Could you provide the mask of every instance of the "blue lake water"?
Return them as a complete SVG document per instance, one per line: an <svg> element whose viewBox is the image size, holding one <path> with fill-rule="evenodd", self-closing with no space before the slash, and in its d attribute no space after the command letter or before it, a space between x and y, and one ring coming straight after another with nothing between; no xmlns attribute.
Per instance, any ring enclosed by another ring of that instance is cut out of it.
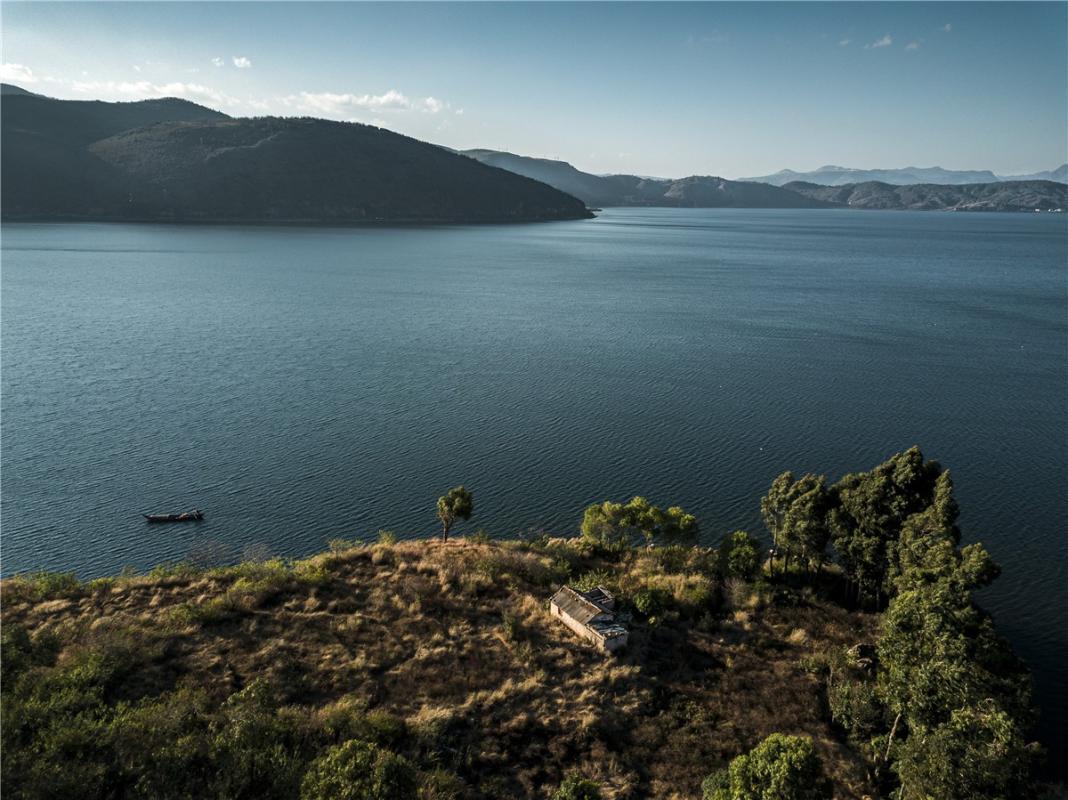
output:
<svg viewBox="0 0 1068 800"><path fill-rule="evenodd" d="M816 211L607 209L596 220L519 226L336 229L125 225L4 225L2 248L2 571L73 570L85 578L225 547L235 557L250 551L297 555L320 551L332 537L370 536L384 527L409 537L435 534L434 498L461 481L476 495L476 516L458 532L481 526L502 537L535 529L572 534L587 503L638 494L697 513L707 543L740 526L759 531L758 498L784 469L839 474L870 467L915 442L954 471L966 540L983 540L1005 571L982 600L1035 671L1048 739L1064 751L1054 720L1068 716L1068 581L1064 537L1068 506L1068 227L1061 215ZM195 507L206 511L203 524L157 527L144 525L140 513Z"/></svg>

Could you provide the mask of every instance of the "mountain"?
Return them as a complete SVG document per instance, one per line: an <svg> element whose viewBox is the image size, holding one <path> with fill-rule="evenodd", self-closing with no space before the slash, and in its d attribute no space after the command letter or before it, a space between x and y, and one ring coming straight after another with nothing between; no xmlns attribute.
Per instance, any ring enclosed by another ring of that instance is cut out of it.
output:
<svg viewBox="0 0 1068 800"><path fill-rule="evenodd" d="M894 185L930 184L949 185L980 184L1021 180L1053 180L1068 183L1068 163L1055 170L1020 176L999 176L988 170L969 171L961 170L949 170L938 167L923 168L909 167L898 169L856 169L830 165L808 172L801 172L785 169L772 175L739 179L779 186L798 181L828 186L840 186L872 182L879 182Z"/></svg>
<svg viewBox="0 0 1068 800"><path fill-rule="evenodd" d="M374 221L483 222L589 218L590 214L579 200L545 185L395 133L371 126L312 119L235 119L187 101L172 98L128 103L60 100L5 90L2 99L2 212L5 219L60 219L281 222L285 221L345 223Z"/></svg>
<svg viewBox="0 0 1068 800"><path fill-rule="evenodd" d="M839 205L863 209L940 210L953 211L1030 211L1068 208L1068 185L1051 181L1024 181L958 185L941 185L925 184L906 186L896 186L881 182L868 182L838 186L824 186L798 181L786 184L784 189L812 198Z"/></svg>
<svg viewBox="0 0 1068 800"><path fill-rule="evenodd" d="M692 176L680 179L662 179L628 175L596 175L580 171L567 162L521 156L505 152L483 149L459 151L472 159L541 181L577 197L590 206L738 207L743 208L797 208L828 207L826 203L764 184L732 181L710 176Z"/></svg>
<svg viewBox="0 0 1068 800"><path fill-rule="evenodd" d="M1053 170L1043 171L1024 175L1004 176L999 179L1008 181L1049 180L1064 183L1068 183L1068 162Z"/></svg>

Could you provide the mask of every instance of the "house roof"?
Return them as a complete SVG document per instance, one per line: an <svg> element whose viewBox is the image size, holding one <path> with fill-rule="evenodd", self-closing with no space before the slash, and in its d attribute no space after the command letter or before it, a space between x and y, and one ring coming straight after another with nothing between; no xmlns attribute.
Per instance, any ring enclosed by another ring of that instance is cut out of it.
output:
<svg viewBox="0 0 1068 800"><path fill-rule="evenodd" d="M565 613L581 624L587 624L596 617L610 612L595 603L581 593L568 586L564 586L553 595L551 602L555 604Z"/></svg>

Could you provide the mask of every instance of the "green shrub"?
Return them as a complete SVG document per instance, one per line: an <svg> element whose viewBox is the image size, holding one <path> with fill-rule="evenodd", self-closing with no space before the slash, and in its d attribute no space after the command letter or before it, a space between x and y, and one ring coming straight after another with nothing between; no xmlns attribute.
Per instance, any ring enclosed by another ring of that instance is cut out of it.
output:
<svg viewBox="0 0 1068 800"><path fill-rule="evenodd" d="M879 731L885 729L885 711L877 695L876 688L873 682L845 678L833 681L828 685L828 703L833 720L847 730L854 739L861 742L866 741Z"/></svg>
<svg viewBox="0 0 1068 800"><path fill-rule="evenodd" d="M586 573L579 577L572 586L579 591L588 591L599 586L603 586L610 589L615 589L616 579L614 574L607 570L594 570Z"/></svg>
<svg viewBox="0 0 1068 800"><path fill-rule="evenodd" d="M391 546L396 544L398 540L397 534L395 532L387 530L379 530L377 536L378 543L387 546Z"/></svg>
<svg viewBox="0 0 1068 800"><path fill-rule="evenodd" d="M73 572L56 573L52 572L40 572L14 576L3 581L3 603L36 602L47 600L78 597L84 589Z"/></svg>
<svg viewBox="0 0 1068 800"><path fill-rule="evenodd" d="M416 798L416 772L410 763L402 757L369 743L357 740L351 740L332 748L314 761L304 777L300 790L300 800L407 800Z"/></svg>
<svg viewBox="0 0 1068 800"><path fill-rule="evenodd" d="M738 578L750 582L755 576L760 567L760 543L746 532L740 530L732 533L724 539L719 552L719 564L724 576Z"/></svg>
<svg viewBox="0 0 1068 800"><path fill-rule="evenodd" d="M568 774L552 796L552 800L601 800L600 784L584 778L580 774L573 772Z"/></svg>
<svg viewBox="0 0 1068 800"><path fill-rule="evenodd" d="M748 753L734 759L727 770L710 775L702 785L705 800L826 800L831 797L830 786L823 774L822 767L810 738L776 733L770 735Z"/></svg>
<svg viewBox="0 0 1068 800"><path fill-rule="evenodd" d="M664 613L671 601L671 596L662 589L646 586L638 590L630 600L637 611L647 617L655 617Z"/></svg>

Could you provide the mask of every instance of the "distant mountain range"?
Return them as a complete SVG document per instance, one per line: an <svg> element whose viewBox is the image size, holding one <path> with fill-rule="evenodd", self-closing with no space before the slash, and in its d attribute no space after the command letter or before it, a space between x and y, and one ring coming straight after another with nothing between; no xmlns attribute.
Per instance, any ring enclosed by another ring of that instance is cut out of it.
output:
<svg viewBox="0 0 1068 800"><path fill-rule="evenodd" d="M173 98L126 103L58 100L3 86L0 133L3 218L8 219L60 219L346 223L361 222L483 222L576 219L592 216L580 201L545 184L483 165L430 144L371 126L312 119L236 119L189 102Z"/></svg>
<svg viewBox="0 0 1068 800"><path fill-rule="evenodd" d="M786 208L810 208L831 207L829 203L765 184L733 181L711 176L694 176L678 179L649 178L633 175L596 175L580 171L567 162L521 156L506 152L482 149L473 149L459 152L482 163L505 169L548 184L577 197L591 207L623 206Z"/></svg>
<svg viewBox="0 0 1068 800"><path fill-rule="evenodd" d="M839 186L823 186L806 182L792 182L785 185L785 189L833 204L863 209L982 211L1008 211L1061 210L1068 209L1068 185L1051 181L1037 180L955 185L920 184L905 186L897 186L875 181Z"/></svg>
<svg viewBox="0 0 1068 800"><path fill-rule="evenodd" d="M893 185L930 184L951 185L976 184L1028 180L1049 180L1068 183L1068 164L1064 164L1057 169L1025 175L999 176L989 170L969 171L944 169L940 167L921 168L911 167L896 169L855 169L830 165L808 172L798 172L786 169L772 175L739 179L745 181L757 182L780 186L797 181L829 186L841 186L875 181Z"/></svg>
<svg viewBox="0 0 1068 800"><path fill-rule="evenodd" d="M851 183L839 186L793 181L780 187L768 184L699 176L673 180L623 175L600 176L582 172L566 162L526 157L500 151L478 149L461 152L473 158L550 184L581 199L592 207L611 206L743 207L752 208L846 208L914 210L1003 211L1068 208L1068 185L1047 180L1001 181L955 185L925 184L898 187L885 182Z"/></svg>

